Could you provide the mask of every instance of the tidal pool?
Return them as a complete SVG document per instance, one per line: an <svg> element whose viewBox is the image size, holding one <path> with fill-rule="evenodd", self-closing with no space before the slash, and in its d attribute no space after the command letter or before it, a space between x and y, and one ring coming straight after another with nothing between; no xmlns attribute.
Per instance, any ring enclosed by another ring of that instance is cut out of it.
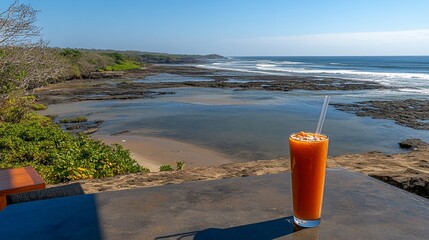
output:
<svg viewBox="0 0 429 240"><path fill-rule="evenodd" d="M380 96L370 91L351 91L347 92L339 91L297 91L283 92L261 91L235 91L231 89L196 88L176 88L167 90L177 93L172 95L163 95L153 99L89 101L51 105L42 113L58 115L58 119L75 116L86 116L91 120L104 120L96 135L108 135L124 131L131 131L127 134L134 135L169 138L194 144L218 151L237 161L247 161L259 159L270 159L289 155L288 138L289 134L298 131L315 131L324 95L331 94L331 102L340 103L368 100ZM429 141L428 131L417 130L398 125L390 120L373 119L368 117L358 117L353 114L340 111L330 106L323 130L330 138L329 154L334 155L375 151L393 153L401 151L397 142L410 138L419 138L425 141Z"/></svg>

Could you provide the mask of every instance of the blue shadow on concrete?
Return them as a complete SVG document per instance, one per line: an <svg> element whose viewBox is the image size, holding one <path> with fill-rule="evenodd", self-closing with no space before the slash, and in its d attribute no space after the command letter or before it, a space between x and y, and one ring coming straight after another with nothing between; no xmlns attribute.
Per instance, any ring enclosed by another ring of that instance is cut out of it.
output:
<svg viewBox="0 0 429 240"><path fill-rule="evenodd" d="M0 211L0 239L23 239L40 240L77 239L81 240L86 239L92 239L96 240L103 239L102 232L100 228L99 220L95 196L92 194L84 195L22 203L8 206L2 211ZM63 219L63 221L52 221L52 219Z"/></svg>
<svg viewBox="0 0 429 240"><path fill-rule="evenodd" d="M187 239L200 240L235 240L239 239L254 240L270 240L285 236L293 233L298 231L299 229L295 228L293 222L293 218L291 215L290 217L282 218L261 222L244 225L228 228L223 229L215 228L210 228L199 231L189 232L163 236L155 238L156 240L169 239L183 240ZM311 240L317 239L316 237Z"/></svg>

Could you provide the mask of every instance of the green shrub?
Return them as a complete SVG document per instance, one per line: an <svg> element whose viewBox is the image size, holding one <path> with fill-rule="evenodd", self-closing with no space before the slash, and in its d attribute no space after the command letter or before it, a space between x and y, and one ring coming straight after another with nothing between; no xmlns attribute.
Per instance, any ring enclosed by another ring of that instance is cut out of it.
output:
<svg viewBox="0 0 429 240"><path fill-rule="evenodd" d="M47 108L48 107L43 104L37 103L33 103L31 106L32 109L37 111L42 110L46 110Z"/></svg>
<svg viewBox="0 0 429 240"><path fill-rule="evenodd" d="M78 116L80 117L68 118L67 118L60 120L60 123L79 123L88 121L88 119L87 118L83 116Z"/></svg>
<svg viewBox="0 0 429 240"><path fill-rule="evenodd" d="M112 52L114 53L108 53L107 55L114 58L116 62L117 63L121 62L122 60L122 62L126 60L126 56L123 54L116 52Z"/></svg>
<svg viewBox="0 0 429 240"><path fill-rule="evenodd" d="M160 166L160 171L174 171L174 169L169 165L164 165Z"/></svg>
<svg viewBox="0 0 429 240"><path fill-rule="evenodd" d="M98 53L94 51L81 50L69 49L65 49L60 52L61 56L66 60L68 69L67 73L63 77L64 79L68 79L86 77L90 77L91 73L95 72L99 69L103 68L103 67L115 64L115 58L104 54Z"/></svg>
<svg viewBox="0 0 429 240"><path fill-rule="evenodd" d="M77 58L81 56L82 54L82 52L78 50L74 49L67 48L63 49L60 53L60 55L61 55L65 57L73 58Z"/></svg>
<svg viewBox="0 0 429 240"><path fill-rule="evenodd" d="M34 96L22 96L21 93L16 93L16 95L11 95L6 99L0 101L0 122L9 122L13 123L22 121L28 119L28 118L33 119L34 117L34 108L35 100Z"/></svg>
<svg viewBox="0 0 429 240"><path fill-rule="evenodd" d="M185 166L185 162L183 161L179 161L177 162L176 163L176 170L184 170Z"/></svg>
<svg viewBox="0 0 429 240"><path fill-rule="evenodd" d="M0 168L28 166L33 166L41 175L47 183L57 183L80 179L109 177L121 174L134 173L143 171L148 172L149 170L138 165L136 161L131 158L129 151L118 145L108 145L83 135L75 135L64 131L48 117L41 116L30 110L21 110L25 113L18 119L9 119L15 115L7 111L15 112L18 106L13 107L9 106L7 109L2 108L0 116L8 116L0 122ZM24 97L19 100L15 99L14 102L26 101L31 98Z"/></svg>

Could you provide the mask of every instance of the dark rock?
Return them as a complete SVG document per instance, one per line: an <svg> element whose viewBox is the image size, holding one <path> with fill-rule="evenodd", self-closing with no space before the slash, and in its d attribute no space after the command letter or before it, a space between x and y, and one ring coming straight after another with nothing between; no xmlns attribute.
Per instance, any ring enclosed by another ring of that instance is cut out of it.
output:
<svg viewBox="0 0 429 240"><path fill-rule="evenodd" d="M98 131L98 128L94 127L93 128L89 128L84 130L84 131L81 132L84 134L92 134Z"/></svg>
<svg viewBox="0 0 429 240"><path fill-rule="evenodd" d="M94 121L94 125L95 123L98 127L99 126L105 121L101 120L98 120Z"/></svg>
<svg viewBox="0 0 429 240"><path fill-rule="evenodd" d="M95 72L91 73L90 77L93 78L115 78L122 77L124 75L124 71L104 71L102 72Z"/></svg>
<svg viewBox="0 0 429 240"><path fill-rule="evenodd" d="M336 109L356 114L358 116L368 116L377 119L389 119L394 120L397 124L420 130L429 130L429 100L409 99L404 100L386 101L366 101L349 104L332 104Z"/></svg>
<svg viewBox="0 0 429 240"><path fill-rule="evenodd" d="M421 176L417 175L408 177L395 176L391 174L370 174L369 176L373 177L380 180L392 185L403 189L410 192L417 194L426 198L429 198L429 182L426 180L422 178L425 176ZM426 178L427 180L427 176L426 174Z"/></svg>
<svg viewBox="0 0 429 240"><path fill-rule="evenodd" d="M402 148L410 149L415 150L420 148L427 147L429 146L429 144L419 139L408 139L399 143L399 146Z"/></svg>
<svg viewBox="0 0 429 240"><path fill-rule="evenodd" d="M163 95L172 94L170 95L176 94L176 93L172 91L170 92L164 91L166 92L158 92L159 95Z"/></svg>
<svg viewBox="0 0 429 240"><path fill-rule="evenodd" d="M68 126L67 125L66 130L75 130L83 128L84 125L82 124L72 124Z"/></svg>
<svg viewBox="0 0 429 240"><path fill-rule="evenodd" d="M115 136L127 133L131 132L128 130L124 130L126 131L121 131L110 134L111 136Z"/></svg>

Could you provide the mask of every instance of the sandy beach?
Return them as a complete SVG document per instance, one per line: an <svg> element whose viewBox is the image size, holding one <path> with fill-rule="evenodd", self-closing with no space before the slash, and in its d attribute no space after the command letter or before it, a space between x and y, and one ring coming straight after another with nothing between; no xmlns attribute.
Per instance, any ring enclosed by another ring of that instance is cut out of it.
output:
<svg viewBox="0 0 429 240"><path fill-rule="evenodd" d="M95 136L99 139L108 144L119 144L130 151L132 157L142 166L146 167L152 172L158 172L161 165L169 165L175 168L177 162L185 162L187 168L202 167L225 164L233 162L228 157L215 151L191 144L177 141L171 139L155 137L134 136L126 135L121 135L117 136Z"/></svg>

